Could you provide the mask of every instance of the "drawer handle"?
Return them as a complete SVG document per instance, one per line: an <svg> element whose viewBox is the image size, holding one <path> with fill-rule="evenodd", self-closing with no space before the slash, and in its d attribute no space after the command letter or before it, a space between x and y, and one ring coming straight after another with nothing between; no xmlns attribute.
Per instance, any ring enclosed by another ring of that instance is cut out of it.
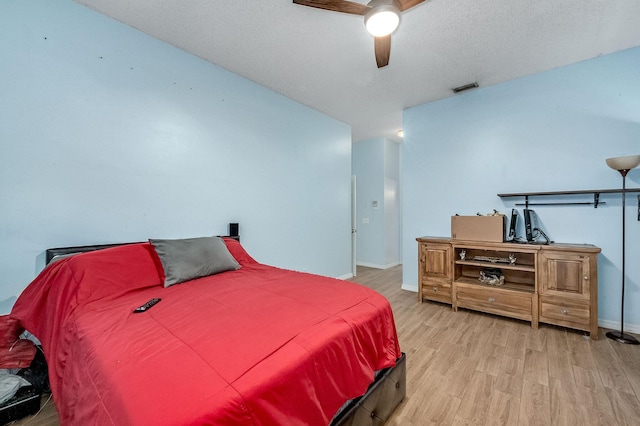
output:
<svg viewBox="0 0 640 426"><path fill-rule="evenodd" d="M559 311L564 315L568 315L569 314L569 310L567 308L563 308Z"/></svg>
<svg viewBox="0 0 640 426"><path fill-rule="evenodd" d="M589 280L589 277L588 276L584 276L584 280L587 281Z"/></svg>
<svg viewBox="0 0 640 426"><path fill-rule="evenodd" d="M493 303L495 302L495 298L493 297L489 297L488 300L489 303Z"/></svg>
<svg viewBox="0 0 640 426"><path fill-rule="evenodd" d="M433 291L437 293L439 291L437 286L434 286L433 289Z"/></svg>

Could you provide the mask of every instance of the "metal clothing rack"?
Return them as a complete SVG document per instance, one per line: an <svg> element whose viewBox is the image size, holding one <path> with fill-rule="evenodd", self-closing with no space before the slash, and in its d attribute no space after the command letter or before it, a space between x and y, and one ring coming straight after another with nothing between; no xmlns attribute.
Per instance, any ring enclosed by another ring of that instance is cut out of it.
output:
<svg viewBox="0 0 640 426"><path fill-rule="evenodd" d="M526 209L530 206L543 206L566 205L592 205L596 208L607 203L600 201L600 194L636 193L640 193L640 188L632 188L630 189L618 189L586 190L564 191L537 192L517 193L508 193L496 194L501 198L524 197L525 201L524 203L517 203L516 206L525 206ZM546 203L529 203L529 197L542 196L553 196L576 195L593 194L593 202L568 202ZM639 218L640 216L640 196L638 196L639 208Z"/></svg>

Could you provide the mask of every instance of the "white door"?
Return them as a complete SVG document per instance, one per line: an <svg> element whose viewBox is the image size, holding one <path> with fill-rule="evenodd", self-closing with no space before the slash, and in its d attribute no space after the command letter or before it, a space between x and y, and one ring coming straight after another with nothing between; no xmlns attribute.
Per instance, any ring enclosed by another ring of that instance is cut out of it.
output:
<svg viewBox="0 0 640 426"><path fill-rule="evenodd" d="M356 262L357 230L357 225L356 202L356 177L357 176L353 175L351 184L352 196L352 200L351 224L352 228L351 230L352 252L352 274L355 278L357 270Z"/></svg>

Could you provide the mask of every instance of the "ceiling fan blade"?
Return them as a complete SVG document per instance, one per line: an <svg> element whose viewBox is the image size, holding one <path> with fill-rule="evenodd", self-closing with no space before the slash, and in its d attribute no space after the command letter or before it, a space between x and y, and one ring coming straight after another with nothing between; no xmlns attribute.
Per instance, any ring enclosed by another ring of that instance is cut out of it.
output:
<svg viewBox="0 0 640 426"><path fill-rule="evenodd" d="M391 35L380 37L375 37L374 42L376 60L378 68L381 68L387 66L389 62L391 45Z"/></svg>
<svg viewBox="0 0 640 426"><path fill-rule="evenodd" d="M354 2L343 0L344 1L336 0L293 0L293 3L301 5L333 11L353 14L358 15L364 15L369 11L370 7L366 5Z"/></svg>
<svg viewBox="0 0 640 426"><path fill-rule="evenodd" d="M399 2L401 11L404 11L424 2L426 0L396 0Z"/></svg>

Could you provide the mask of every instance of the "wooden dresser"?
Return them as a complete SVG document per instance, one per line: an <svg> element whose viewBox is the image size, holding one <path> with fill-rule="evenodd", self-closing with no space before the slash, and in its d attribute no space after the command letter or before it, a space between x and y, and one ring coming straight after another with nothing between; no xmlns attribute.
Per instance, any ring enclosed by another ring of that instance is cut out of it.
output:
<svg viewBox="0 0 640 426"><path fill-rule="evenodd" d="M588 331L594 340L598 338L597 309L597 256L601 249L592 245L564 244L552 244L546 245L466 241L436 237L417 237L419 262L418 287L420 303L425 299L451 304L455 312L460 307L530 321L533 328L537 328L539 322ZM480 282L480 275L499 268L504 282L492 283Z"/></svg>

